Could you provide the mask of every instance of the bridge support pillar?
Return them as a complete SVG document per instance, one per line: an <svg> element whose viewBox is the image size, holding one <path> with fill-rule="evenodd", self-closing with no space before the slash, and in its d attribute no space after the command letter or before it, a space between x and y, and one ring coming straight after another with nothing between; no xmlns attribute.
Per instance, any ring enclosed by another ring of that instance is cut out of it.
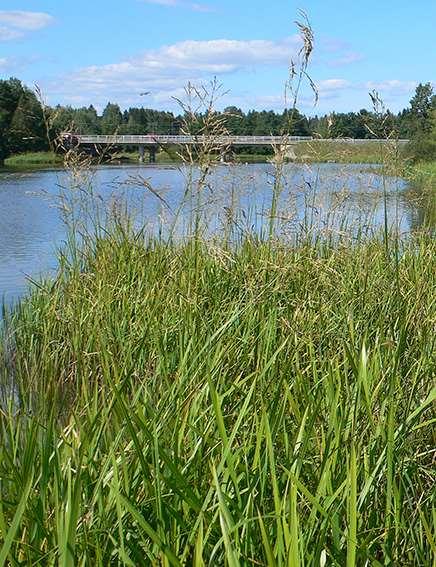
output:
<svg viewBox="0 0 436 567"><path fill-rule="evenodd" d="M149 163L156 163L156 154L157 148L153 146L152 145L149 149Z"/></svg>
<svg viewBox="0 0 436 567"><path fill-rule="evenodd" d="M142 163L144 162L145 149L143 144L140 144L139 147L139 162Z"/></svg>

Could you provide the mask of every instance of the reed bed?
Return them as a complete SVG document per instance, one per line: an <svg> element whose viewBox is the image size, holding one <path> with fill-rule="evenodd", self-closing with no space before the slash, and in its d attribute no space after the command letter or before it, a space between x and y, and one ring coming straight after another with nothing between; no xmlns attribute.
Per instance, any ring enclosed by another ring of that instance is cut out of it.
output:
<svg viewBox="0 0 436 567"><path fill-rule="evenodd" d="M118 221L104 232L84 240L74 261L63 255L57 280L40 286L8 318L3 360L4 384L13 377L15 390L0 416L0 565L431 565L434 555L434 419L436 246L426 234L401 242L374 238L346 246L321 240L302 240L294 246L247 237L234 246L194 239L176 244L151 239Z"/></svg>

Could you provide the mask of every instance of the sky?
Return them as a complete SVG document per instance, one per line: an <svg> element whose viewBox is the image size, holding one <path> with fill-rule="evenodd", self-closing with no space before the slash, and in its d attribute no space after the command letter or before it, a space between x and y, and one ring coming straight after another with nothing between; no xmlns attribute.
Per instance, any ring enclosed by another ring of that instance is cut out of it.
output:
<svg viewBox="0 0 436 567"><path fill-rule="evenodd" d="M183 98L186 83L206 84L215 76L227 93L218 103L219 107L235 105L246 111L252 108L281 111L286 103L284 94L290 61L297 63L301 41L295 21L300 19L299 10L305 11L313 29L315 44L308 72L317 86L319 97L317 105L307 85L300 92L297 107L307 115L354 111L372 106L368 92L376 90L388 108L395 112L407 106L418 82L432 82L436 87L436 0L299 0L92 0L0 0L0 78L18 77L30 87L39 86L49 104L69 104L75 107L93 105L101 111L109 100L125 108L133 105L176 111L176 98Z"/></svg>

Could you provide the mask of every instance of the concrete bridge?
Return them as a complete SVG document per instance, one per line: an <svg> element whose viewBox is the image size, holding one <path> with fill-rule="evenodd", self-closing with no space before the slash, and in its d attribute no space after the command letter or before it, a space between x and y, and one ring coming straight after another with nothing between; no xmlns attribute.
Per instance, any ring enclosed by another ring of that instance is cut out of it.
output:
<svg viewBox="0 0 436 567"><path fill-rule="evenodd" d="M196 146L208 143L216 147L228 149L239 146L281 146L285 144L290 158L296 158L292 148L297 143L314 141L343 144L353 144L380 143L391 141L386 139L364 139L342 138L322 139L303 136L233 136L157 135L153 134L143 135L83 135L66 133L62 134L63 140L74 146L92 146L96 147L105 145L110 146L138 146L140 163L144 161L145 149L148 151L150 164L156 161L156 153L158 149L166 146L185 145L191 145ZM409 140L397 140L401 144L405 144Z"/></svg>

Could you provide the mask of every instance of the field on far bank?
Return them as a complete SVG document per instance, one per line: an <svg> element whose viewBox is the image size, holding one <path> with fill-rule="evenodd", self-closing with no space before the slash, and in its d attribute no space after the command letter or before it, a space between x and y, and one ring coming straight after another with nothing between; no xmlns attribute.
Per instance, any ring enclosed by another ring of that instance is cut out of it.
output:
<svg viewBox="0 0 436 567"><path fill-rule="evenodd" d="M352 163L366 163L370 164L387 163L389 154L394 154L395 142L390 143L373 141L367 142L346 143L341 141L332 141L322 142L314 140L309 142L303 142L296 144L293 148L299 161L307 161L320 163L325 162ZM405 147L401 145L398 149L398 156L405 158L406 154Z"/></svg>
<svg viewBox="0 0 436 567"><path fill-rule="evenodd" d="M34 167L48 165L63 165L63 155L52 152L33 152L31 153L17 154L6 158L4 163L6 167L27 167L25 166Z"/></svg>
<svg viewBox="0 0 436 567"><path fill-rule="evenodd" d="M310 142L300 142L292 146L296 161L316 163L332 162L343 163L357 163L378 164L387 162L388 153L392 151L392 144L373 142L346 143L333 141L329 142L320 142L315 140ZM246 150L240 151L235 151L230 154L230 160L245 163L265 162L273 157L273 148L266 148L262 151L247 152ZM181 161L175 148L171 148L168 152L162 150L156 154L156 163L176 163ZM135 162L139 159L138 153L129 151L116 154L112 157L116 161L117 159ZM402 146L399 150L399 157L406 157L406 150ZM145 162L149 159L146 151Z"/></svg>

